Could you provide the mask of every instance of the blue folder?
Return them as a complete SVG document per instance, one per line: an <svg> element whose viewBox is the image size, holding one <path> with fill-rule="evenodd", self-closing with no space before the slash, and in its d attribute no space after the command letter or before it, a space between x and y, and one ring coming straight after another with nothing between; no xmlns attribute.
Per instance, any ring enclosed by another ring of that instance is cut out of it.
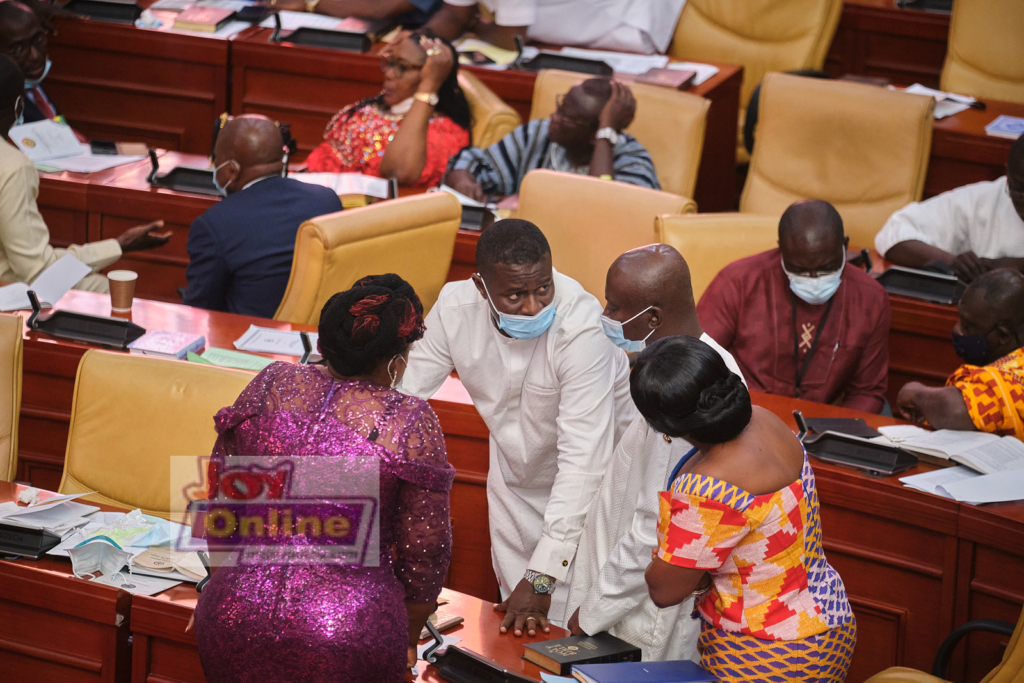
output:
<svg viewBox="0 0 1024 683"><path fill-rule="evenodd" d="M718 681L715 677L694 662L685 661L653 662L622 662L618 663L581 665L572 667L572 674L582 673L582 677L576 676L586 683L701 683Z"/></svg>

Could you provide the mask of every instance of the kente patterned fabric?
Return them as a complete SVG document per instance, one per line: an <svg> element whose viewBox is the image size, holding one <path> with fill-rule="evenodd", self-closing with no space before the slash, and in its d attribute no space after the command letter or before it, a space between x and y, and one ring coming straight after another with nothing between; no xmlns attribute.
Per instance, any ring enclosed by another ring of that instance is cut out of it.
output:
<svg viewBox="0 0 1024 683"><path fill-rule="evenodd" d="M346 106L332 118L325 131L323 142L307 158L307 169L312 172L354 172L381 177L380 166L387 147L397 132L404 116L387 112L379 105L370 103L353 110L356 105ZM434 186L439 184L451 157L470 144L470 134L445 115L434 112L428 124L426 143L426 161L420 177L414 184L420 186Z"/></svg>
<svg viewBox="0 0 1024 683"><path fill-rule="evenodd" d="M379 457L381 558L379 567L354 568L333 564L242 564L218 569L200 595L195 614L196 639L205 674L210 683L312 681L395 683L404 680L409 626L404 602L431 603L438 596L452 556L448 498L455 471L447 462L441 428L427 402L369 382L338 382L315 367L275 362L257 376L232 406L219 411L214 422L219 435L213 455L303 455L337 459L368 456ZM262 560L276 549L271 545L258 548ZM297 545L305 536L293 536Z"/></svg>
<svg viewBox="0 0 1024 683"><path fill-rule="evenodd" d="M1024 348L1020 348L987 366L962 365L947 381L947 386L955 386L962 394L970 417L978 430L1005 436L1013 436L1024 441Z"/></svg>
<svg viewBox="0 0 1024 683"><path fill-rule="evenodd" d="M805 453L801 479L774 493L755 495L719 479L688 472L677 478L670 491L660 493L659 558L676 566L709 570L712 588L695 607L702 619L702 665L724 681L843 681L855 643L855 624L842 580L823 554L819 506L814 475Z"/></svg>

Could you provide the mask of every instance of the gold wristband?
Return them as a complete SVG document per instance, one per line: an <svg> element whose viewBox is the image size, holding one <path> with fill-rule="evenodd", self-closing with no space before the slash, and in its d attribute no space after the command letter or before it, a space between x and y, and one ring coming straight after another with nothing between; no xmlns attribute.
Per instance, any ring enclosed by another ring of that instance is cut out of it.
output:
<svg viewBox="0 0 1024 683"><path fill-rule="evenodd" d="M426 103L435 108L439 101L439 97L437 93L422 93L418 92L413 95L413 99L422 102Z"/></svg>
<svg viewBox="0 0 1024 683"><path fill-rule="evenodd" d="M609 181L614 180L613 176L609 174L603 174L599 176L600 181L601 180L605 180Z"/></svg>

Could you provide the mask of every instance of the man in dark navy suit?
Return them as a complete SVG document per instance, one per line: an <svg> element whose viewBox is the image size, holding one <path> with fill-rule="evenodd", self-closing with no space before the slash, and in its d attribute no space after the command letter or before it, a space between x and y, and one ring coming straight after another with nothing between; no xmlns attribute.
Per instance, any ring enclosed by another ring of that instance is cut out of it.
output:
<svg viewBox="0 0 1024 683"><path fill-rule="evenodd" d="M228 120L218 136L214 151L214 181L225 198L194 221L190 227L187 245L190 261L187 271L188 285L184 293L184 304L203 308L268 318L272 318L282 299L289 279L297 230L305 220L342 210L342 204L333 190L283 177L284 153L281 131L274 122L260 115L243 115Z"/></svg>

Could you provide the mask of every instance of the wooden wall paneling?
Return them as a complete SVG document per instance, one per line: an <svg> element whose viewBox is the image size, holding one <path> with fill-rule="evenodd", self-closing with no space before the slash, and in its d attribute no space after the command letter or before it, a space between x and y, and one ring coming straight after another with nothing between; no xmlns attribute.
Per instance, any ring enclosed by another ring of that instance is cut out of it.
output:
<svg viewBox="0 0 1024 683"><path fill-rule="evenodd" d="M55 577L49 572L13 563L1 563L0 568L0 667L5 680L127 683L130 674L129 617L130 595L122 590L65 577Z"/></svg>
<svg viewBox="0 0 1024 683"><path fill-rule="evenodd" d="M958 320L956 307L928 303L890 295L891 325L889 340L889 369L887 397L891 405L895 405L899 390L909 381L918 381L931 386L942 386L948 376L962 364L951 343L952 330Z"/></svg>
<svg viewBox="0 0 1024 683"><path fill-rule="evenodd" d="M185 628L194 610L195 599L183 604L158 597L133 596L131 615L133 637L131 683L207 683L197 655L194 631L186 633Z"/></svg>
<svg viewBox="0 0 1024 683"><path fill-rule="evenodd" d="M47 92L72 126L90 138L146 142L152 147L207 154L212 138L212 123L216 116L227 109L229 40L169 33L81 19L58 18L54 21L56 32L49 45L53 66L46 80Z"/></svg>
<svg viewBox="0 0 1024 683"><path fill-rule="evenodd" d="M833 78L849 74L884 77L899 85L909 85L916 82L932 87L938 87L941 71L945 58L950 18L948 14L894 8L894 0L849 0L845 3L838 28L826 60L825 68Z"/></svg>
<svg viewBox="0 0 1024 683"><path fill-rule="evenodd" d="M934 122L932 145L924 193L927 198L971 183L993 180L1005 174L1006 165L1012 140L986 135L983 128L1000 115L1024 116L1024 105L994 101L986 101L987 108L983 111L972 109Z"/></svg>

